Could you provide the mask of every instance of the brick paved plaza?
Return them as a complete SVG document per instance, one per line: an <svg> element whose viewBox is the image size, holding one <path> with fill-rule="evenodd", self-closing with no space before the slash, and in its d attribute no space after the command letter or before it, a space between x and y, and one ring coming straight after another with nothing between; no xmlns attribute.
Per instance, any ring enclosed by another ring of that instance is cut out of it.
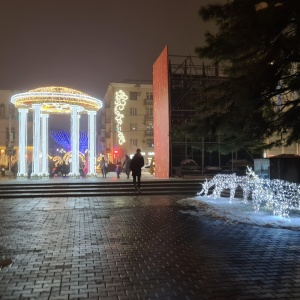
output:
<svg viewBox="0 0 300 300"><path fill-rule="evenodd" d="M197 208L181 206L176 202L186 196L155 196L138 195L121 197L5 199L0 200L1 237L0 250L3 265L0 271L0 299L300 299L300 234L296 231L234 224L204 216L194 216L186 212ZM10 267L4 267L4 259L14 261Z"/></svg>

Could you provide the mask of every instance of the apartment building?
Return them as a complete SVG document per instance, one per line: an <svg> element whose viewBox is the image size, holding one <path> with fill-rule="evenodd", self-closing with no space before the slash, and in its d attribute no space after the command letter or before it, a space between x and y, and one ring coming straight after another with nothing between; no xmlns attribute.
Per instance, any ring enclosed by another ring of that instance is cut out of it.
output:
<svg viewBox="0 0 300 300"><path fill-rule="evenodd" d="M283 143L282 145L277 147L273 147L270 149L266 149L263 154L263 158L268 158L276 156L285 154L290 155L300 155L300 143L292 143L292 144L288 146L284 146L284 142L286 138L287 134L284 130L280 135L269 138L266 142L269 143L273 142L279 139L282 139ZM274 97L274 101L276 105L276 109L279 111L283 109L285 103L296 100L298 97L298 93L296 92L287 92L283 94L280 94Z"/></svg>
<svg viewBox="0 0 300 300"><path fill-rule="evenodd" d="M10 90L0 90L0 166L7 169L9 166L9 159L11 156L15 156L16 153L15 148L17 142L18 144L18 128L17 111L14 106L10 102L12 95L17 92Z"/></svg>
<svg viewBox="0 0 300 300"><path fill-rule="evenodd" d="M265 149L263 153L263 157L266 158L270 158L275 156L284 154L293 155L300 155L300 144L298 143L293 143L292 145L286 146L273 147L270 149ZM274 138L271 138L266 142L270 142L274 140Z"/></svg>
<svg viewBox="0 0 300 300"><path fill-rule="evenodd" d="M153 95L151 82L132 82L128 83L111 83L108 88L104 98L104 108L100 112L100 122L101 132L98 140L98 144L102 153L110 163L115 163L119 161L123 162L126 154L131 157L135 154L137 148L140 148L145 160L145 164L149 164L154 157L154 144L153 121Z"/></svg>

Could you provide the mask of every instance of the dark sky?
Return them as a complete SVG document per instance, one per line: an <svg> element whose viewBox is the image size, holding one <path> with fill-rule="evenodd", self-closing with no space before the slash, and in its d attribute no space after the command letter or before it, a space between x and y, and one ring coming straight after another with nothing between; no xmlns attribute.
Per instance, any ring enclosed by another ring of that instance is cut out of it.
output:
<svg viewBox="0 0 300 300"><path fill-rule="evenodd" d="M76 89L102 100L110 81L116 82L128 79L152 80L152 65L167 43L170 54L181 55L195 55L194 48L204 44L204 33L210 25L202 22L198 14L199 8L209 3L221 2L221 0L70 0L0 0L0 89L19 90L28 90L43 86L59 85Z"/></svg>

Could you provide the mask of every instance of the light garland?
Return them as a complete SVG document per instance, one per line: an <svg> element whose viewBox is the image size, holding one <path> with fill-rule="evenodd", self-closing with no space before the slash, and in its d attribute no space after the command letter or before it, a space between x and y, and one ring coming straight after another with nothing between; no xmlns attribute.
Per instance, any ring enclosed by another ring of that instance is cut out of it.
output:
<svg viewBox="0 0 300 300"><path fill-rule="evenodd" d="M73 156L72 158L72 151L68 151L70 152L66 152L63 157L62 160L63 161L67 162L65 163L68 164L72 161ZM85 155L83 153L79 152L79 155L78 155L82 162L84 163L86 162Z"/></svg>
<svg viewBox="0 0 300 300"><path fill-rule="evenodd" d="M128 97L122 90L120 90L116 92L114 114L115 112L116 129L118 137L118 141L119 145L123 145L121 144L125 143L125 139L124 135L122 131L122 126L124 115L119 111L123 111L125 107Z"/></svg>
<svg viewBox="0 0 300 300"><path fill-rule="evenodd" d="M32 90L25 93L15 94L17 95L12 96L11 101L17 108L29 108L33 104L41 104L42 106L41 110L44 112L53 113L57 113L70 114L71 110L69 105L75 105L79 106L78 112L83 113L90 111L95 111L99 110L102 106L102 101L76 90L64 87L45 87Z"/></svg>
<svg viewBox="0 0 300 300"><path fill-rule="evenodd" d="M52 160L54 164L55 167L57 167L57 166L62 164L63 163L63 159L59 156L56 156L52 158Z"/></svg>
<svg viewBox="0 0 300 300"><path fill-rule="evenodd" d="M62 146L62 147L68 151L70 151L71 147L71 139L70 132L69 132L62 130L51 130L50 133L51 138L57 143ZM79 151L81 152L85 152L88 148L88 137L87 132L80 132L79 141Z"/></svg>
<svg viewBox="0 0 300 300"><path fill-rule="evenodd" d="M252 196L253 206L256 213L261 208L272 210L274 215L288 219L290 210L300 210L300 185L277 179L272 180L259 178L251 168L247 167L246 176L236 176L236 174L224 175L226 174L217 174L209 181L206 179L202 186L202 190L197 194L207 197L212 197L215 199L221 197L221 192L228 188L230 191L229 203L234 197L236 189L239 187L243 190L243 198L246 203L250 195ZM212 193L208 194L210 189L214 187Z"/></svg>
<svg viewBox="0 0 300 300"><path fill-rule="evenodd" d="M48 149L48 119L47 117L50 113L55 114L71 114L71 122L72 136L71 147L65 144L63 145L69 150L72 148L74 158L70 175L79 179L79 166L76 158L80 155L79 150L83 151L91 145L90 153L93 155L95 141L93 140L96 136L96 129L94 125L89 133L90 140L86 134L79 133L79 122L80 114L85 113L89 114L89 120L95 121L96 113L102 106L102 102L99 100L76 90L63 87L55 87L45 87L31 90L26 93L22 93L15 95L11 98L11 102L18 108L20 117L19 122L19 127L27 129L27 125L24 121L25 117L22 118L21 112L28 112L29 109L33 110L34 124L33 133L33 171L30 178L41 178L48 175L48 161L46 160ZM20 130L23 134L19 140L20 152L20 165L19 170L25 169L26 163L26 143L25 138L28 134ZM41 135L46 139L46 143L41 143ZM18 174L24 176L19 171ZM90 162L94 161L93 157ZM61 143L63 141L59 139ZM94 168L90 166L90 169ZM41 133L41 128L43 132Z"/></svg>

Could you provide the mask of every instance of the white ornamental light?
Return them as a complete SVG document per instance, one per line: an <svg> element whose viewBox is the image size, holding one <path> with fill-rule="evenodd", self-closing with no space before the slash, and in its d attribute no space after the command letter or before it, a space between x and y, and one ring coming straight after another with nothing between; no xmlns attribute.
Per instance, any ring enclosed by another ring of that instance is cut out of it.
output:
<svg viewBox="0 0 300 300"><path fill-rule="evenodd" d="M197 194L207 197L212 197L215 199L221 197L221 192L227 189L231 190L229 199L230 203L234 197L236 189L239 187L243 190L243 197L245 202L247 202L249 197L251 196L254 209L256 213L262 208L273 210L273 215L281 217L288 218L291 210L300 210L300 185L282 180L277 179L271 180L257 177L250 167L244 176L236 176L236 174L232 174L228 175L224 174L217 174L209 181L206 179L202 186L202 190ZM212 189L211 193L208 192Z"/></svg>
<svg viewBox="0 0 300 300"><path fill-rule="evenodd" d="M20 93L12 96L11 101L17 108L30 108L34 104L41 104L41 111L51 113L71 113L70 105L75 105L79 107L78 112L82 113L86 113L89 111L98 111L102 106L102 101L88 95L77 90L72 89L64 87L58 87L53 86L49 87L44 87L35 89L24 93Z"/></svg>
<svg viewBox="0 0 300 300"><path fill-rule="evenodd" d="M115 106L114 110L115 116L116 125L116 129L118 137L118 141L119 145L121 145L126 142L124 135L122 131L122 125L124 116L125 115L120 112L123 111L126 105L128 97L122 90L120 90L116 92L115 101Z"/></svg>

